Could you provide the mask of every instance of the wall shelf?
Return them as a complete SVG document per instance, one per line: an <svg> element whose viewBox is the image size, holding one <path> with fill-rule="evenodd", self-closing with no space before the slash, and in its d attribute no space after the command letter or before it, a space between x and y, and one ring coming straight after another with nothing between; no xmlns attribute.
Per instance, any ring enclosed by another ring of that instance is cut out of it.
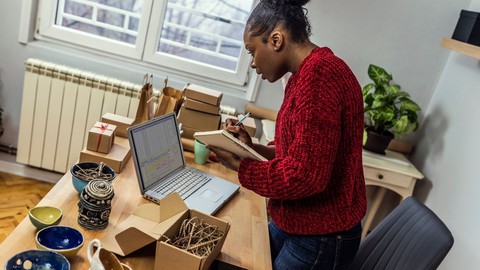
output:
<svg viewBox="0 0 480 270"><path fill-rule="evenodd" d="M478 59L480 59L480 47L463 42L459 41L449 38L443 38L441 44L441 46L463 54Z"/></svg>

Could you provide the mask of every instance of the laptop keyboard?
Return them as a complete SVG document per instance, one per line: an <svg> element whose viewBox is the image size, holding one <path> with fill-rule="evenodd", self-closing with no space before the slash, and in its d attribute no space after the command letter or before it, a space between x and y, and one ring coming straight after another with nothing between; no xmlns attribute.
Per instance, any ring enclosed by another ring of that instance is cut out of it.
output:
<svg viewBox="0 0 480 270"><path fill-rule="evenodd" d="M171 194L169 193L175 192L179 193L182 199L186 199L189 196L195 191L209 181L211 178L202 174L197 173L193 171L186 169L175 177L170 179L155 189L156 192L160 193L165 196Z"/></svg>

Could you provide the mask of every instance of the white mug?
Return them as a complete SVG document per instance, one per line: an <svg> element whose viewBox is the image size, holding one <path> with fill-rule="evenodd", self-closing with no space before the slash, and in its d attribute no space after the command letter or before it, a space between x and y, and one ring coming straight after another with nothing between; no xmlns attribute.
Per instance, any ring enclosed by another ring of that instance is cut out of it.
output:
<svg viewBox="0 0 480 270"><path fill-rule="evenodd" d="M107 250L102 248L101 243L98 239L93 239L89 244L87 248L87 256L90 263L90 267L89 270L106 270L105 265L108 269L119 270L132 270L128 265L121 263L114 254ZM93 252L93 246L97 246L97 251Z"/></svg>

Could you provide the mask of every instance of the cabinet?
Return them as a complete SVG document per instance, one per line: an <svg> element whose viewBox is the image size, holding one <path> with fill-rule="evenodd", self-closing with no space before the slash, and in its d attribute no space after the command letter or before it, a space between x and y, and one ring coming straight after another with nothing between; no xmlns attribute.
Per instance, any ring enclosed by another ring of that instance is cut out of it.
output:
<svg viewBox="0 0 480 270"><path fill-rule="evenodd" d="M374 218L384 199L387 189L399 194L403 200L412 195L416 181L424 178L424 175L414 167L414 166L403 154L387 150L385 155L381 155L363 150L363 166L366 185L376 186L378 188L371 202L369 202L370 208L365 219L362 232L362 239L365 237L371 226Z"/></svg>
<svg viewBox="0 0 480 270"><path fill-rule="evenodd" d="M443 38L441 43L442 47L444 47L463 54L480 60L480 47L474 45L459 41L449 38Z"/></svg>

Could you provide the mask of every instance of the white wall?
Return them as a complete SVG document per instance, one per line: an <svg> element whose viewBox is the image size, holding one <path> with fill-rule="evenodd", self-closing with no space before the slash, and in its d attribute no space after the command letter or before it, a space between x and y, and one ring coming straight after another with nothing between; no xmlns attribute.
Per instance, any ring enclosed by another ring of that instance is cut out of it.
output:
<svg viewBox="0 0 480 270"><path fill-rule="evenodd" d="M445 222L452 230L457 241L441 268L446 269L476 269L480 262L480 254L473 241L480 239L477 228L480 224L478 216L480 178L475 175L476 165L480 160L476 155L480 142L474 138L480 133L478 122L480 109L476 102L480 99L480 66L478 61L455 53L451 53L439 45L442 38L451 36L461 9L465 8L480 11L480 0L403 0L312 0L308 7L313 30L312 40L320 45L327 45L350 65L363 86L368 80L366 70L370 63L380 65L393 74L394 80L410 93L421 106L426 117L418 134L418 143L413 161L426 176L416 188L416 195L427 203ZM0 106L6 110L5 128L7 132L0 139L1 144L16 146L22 94L24 62L30 56L136 82L149 70L117 60L112 61L105 57L98 59L105 64L94 64L88 55L82 55L75 51L32 43L24 46L17 43L21 1L1 1L0 12ZM283 96L280 83L270 84L262 81L256 104L267 108L278 109ZM245 102L226 96L223 101L242 110Z"/></svg>
<svg viewBox="0 0 480 270"><path fill-rule="evenodd" d="M425 0L421 1L407 0L401 1L385 0L312 0L308 6L313 32L312 38L317 44L330 47L351 66L363 86L367 81L366 71L370 62L382 66L393 73L395 81L412 94L413 98L425 109L448 54L449 53L438 46L442 37L451 35L461 8L467 6L468 0ZM35 42L24 46L18 43L19 22L22 1L2 1L0 11L0 31L2 35L0 42L0 104L6 111L5 127L7 132L0 139L1 144L17 146L18 126L19 121L23 80L24 61L29 57L33 57L135 82L140 82L146 72L155 73L155 71L141 66L137 66L121 60L112 60L105 56L91 55L43 43ZM278 109L283 97L282 87L279 82L272 84L261 82L256 104L271 109ZM242 112L246 102L225 95L224 103L235 107Z"/></svg>
<svg viewBox="0 0 480 270"><path fill-rule="evenodd" d="M441 269L479 269L480 261L480 250L478 246L480 222L479 208L480 204L480 160L479 156L480 142L478 138L480 131L480 105L480 61L455 52L451 52L427 111L422 127L419 132L417 148L413 160L419 168L426 175L426 179L418 183L414 195L424 201L446 224L452 232L455 238L455 242L453 248L441 266ZM480 11L480 0L473 0L468 10Z"/></svg>

